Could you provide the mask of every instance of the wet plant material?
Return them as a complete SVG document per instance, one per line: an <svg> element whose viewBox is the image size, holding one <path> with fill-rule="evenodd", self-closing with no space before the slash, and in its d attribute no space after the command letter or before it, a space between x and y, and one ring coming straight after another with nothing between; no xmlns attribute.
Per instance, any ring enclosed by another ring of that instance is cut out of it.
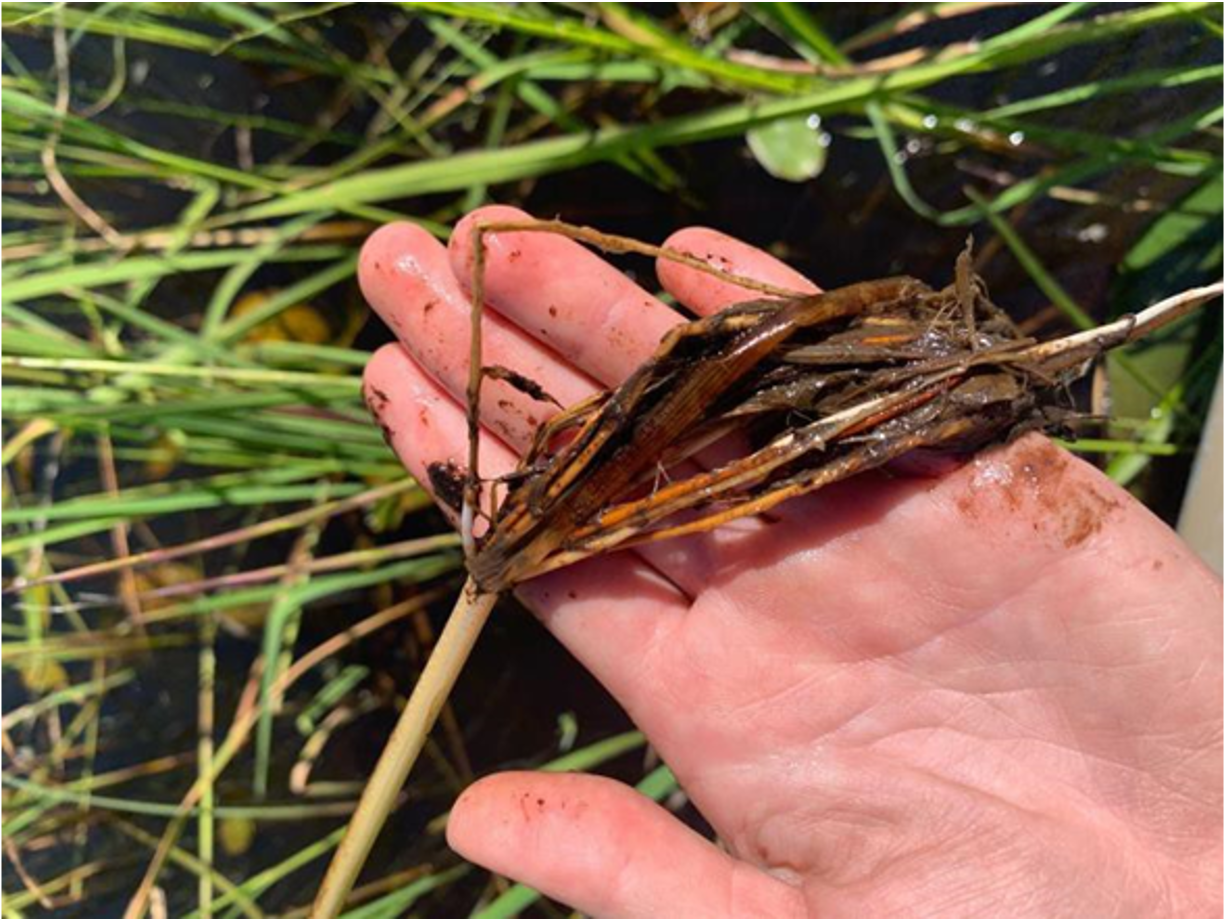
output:
<svg viewBox="0 0 1225 920"><path fill-rule="evenodd" d="M616 549L709 530L924 448L967 454L1027 430L1063 427L1071 414L1068 385L1087 371L1097 355L1172 320L1205 298L1184 298L1083 334L1041 343L1023 335L972 269L971 243L966 244L948 285L938 290L907 276L863 282L827 292L748 301L672 329L654 355L617 388L597 395L542 424L516 471L481 494L474 438L461 509L469 572L479 590L496 593L534 576ZM693 265L692 257L553 222L489 225L478 231L476 272L483 270L483 233L500 230L560 232L615 251L648 249L660 256ZM728 438L742 448L736 458L709 469L678 466ZM441 495L455 505L457 469L450 467L449 478L432 469L430 478L451 484ZM474 532L482 521L488 526L480 538ZM726 279L760 289L748 279Z"/></svg>

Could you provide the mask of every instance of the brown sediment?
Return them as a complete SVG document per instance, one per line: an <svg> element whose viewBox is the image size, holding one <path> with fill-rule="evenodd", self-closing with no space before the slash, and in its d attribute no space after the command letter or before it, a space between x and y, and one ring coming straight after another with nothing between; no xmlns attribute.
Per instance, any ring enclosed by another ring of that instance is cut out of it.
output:
<svg viewBox="0 0 1225 920"><path fill-rule="evenodd" d="M1105 522L1112 512L1120 507L1120 502L1091 489L1081 491L1066 507L1061 518L1060 527L1064 545L1070 548L1081 544L1102 530Z"/></svg>
<svg viewBox="0 0 1225 920"><path fill-rule="evenodd" d="M1020 445L1007 457L1007 464L1010 474L1003 484L1002 493L1007 504L1014 511L1018 511L1031 499L1036 501L1047 514L1056 514L1059 510L1055 493L1060 489L1068 457L1048 442L1033 444Z"/></svg>
<svg viewBox="0 0 1225 920"><path fill-rule="evenodd" d="M432 463L427 466L427 474L433 492L437 499L453 511L458 511L462 508L464 487L466 474L462 466L451 460Z"/></svg>
<svg viewBox="0 0 1225 920"><path fill-rule="evenodd" d="M1121 505L1116 499L1103 493L1094 485L1081 481L1069 481L1067 474L1071 459L1069 455L1049 442L1040 442L1023 447L1013 463L1026 484L1035 495L1041 508L1050 516L1065 547L1070 548L1081 545L1101 530L1106 520Z"/></svg>
<svg viewBox="0 0 1225 920"><path fill-rule="evenodd" d="M486 378L502 381L533 399L540 402L549 402L561 408L560 402L546 391L542 385L521 373L500 365L488 365L481 371Z"/></svg>
<svg viewBox="0 0 1225 920"><path fill-rule="evenodd" d="M1020 444L996 459L990 458L983 462L993 466L980 468L979 476L995 487L991 491L1000 498L1010 511L1030 519L1031 528L1035 533L1047 528L1068 548L1079 546L1102 530L1105 522L1121 505L1119 501L1079 477L1068 476L1072 459L1066 452L1047 441L1033 441ZM956 506L965 517L980 518L983 508L977 493L981 487L977 477L975 484L956 498Z"/></svg>

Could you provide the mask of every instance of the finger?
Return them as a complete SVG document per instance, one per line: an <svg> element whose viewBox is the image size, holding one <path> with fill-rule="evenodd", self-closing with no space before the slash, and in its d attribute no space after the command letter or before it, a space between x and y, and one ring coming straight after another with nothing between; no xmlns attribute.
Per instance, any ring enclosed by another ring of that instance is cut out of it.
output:
<svg viewBox="0 0 1225 920"><path fill-rule="evenodd" d="M665 332L684 318L637 285L604 259L574 241L550 232L504 232L486 234L485 300L502 315L564 356L587 374L606 385L617 385L655 351ZM458 224L449 244L451 267L465 289L472 283L472 238L474 223L531 219L529 215L512 207L494 206L473 211Z"/></svg>
<svg viewBox="0 0 1225 920"><path fill-rule="evenodd" d="M686 253L724 271L800 292L817 292L821 289L792 268L757 248L714 230L700 227L691 227L676 232L664 243L665 247ZM737 303L759 299L760 295L678 263L662 259L657 261L656 270L662 286L687 307L699 315L710 315Z"/></svg>
<svg viewBox="0 0 1225 920"><path fill-rule="evenodd" d="M403 223L387 225L372 235L363 248L358 275L364 295L416 360L453 396L464 403L468 380L468 346L471 330L469 301L452 274L446 248L427 232L413 224ZM584 398L596 389L594 382L497 315L487 312L483 320L483 359L486 365L503 365L537 382L564 406ZM485 379L482 388L481 421L511 445L521 449L529 444L537 426L557 411L555 406L535 399L503 381Z"/></svg>
<svg viewBox="0 0 1225 920"><path fill-rule="evenodd" d="M630 788L601 777L577 774L503 773L477 782L461 795L451 813L447 833L449 844L467 859L521 881L589 915L617 917L799 917L805 908L798 889L718 850L660 806Z"/></svg>
<svg viewBox="0 0 1225 920"><path fill-rule="evenodd" d="M453 463L462 470L468 463L466 416L463 411L437 381L424 371L400 344L382 346L369 360L364 375L364 393L367 405L383 432L385 439L414 478L437 499L429 468L434 463ZM516 469L518 454L486 429L482 429L479 455L480 475L486 480L506 474ZM457 510L440 501L439 505L455 525L458 520ZM488 482L483 486L482 507L487 507Z"/></svg>
<svg viewBox="0 0 1225 920"><path fill-rule="evenodd" d="M642 704L643 685L635 676L647 650L659 640L659 630L674 628L688 608L689 600L640 555L626 552L583 563L524 584L516 592L553 632L627 708L636 709ZM462 409L399 345L384 346L370 359L365 376L368 402L391 445L411 474L428 490L433 491L428 470L430 464L450 460L466 464L467 427ZM518 457L509 447L487 431L482 433L481 470L486 477L500 475L514 468ZM454 524L457 516L453 509L440 505Z"/></svg>

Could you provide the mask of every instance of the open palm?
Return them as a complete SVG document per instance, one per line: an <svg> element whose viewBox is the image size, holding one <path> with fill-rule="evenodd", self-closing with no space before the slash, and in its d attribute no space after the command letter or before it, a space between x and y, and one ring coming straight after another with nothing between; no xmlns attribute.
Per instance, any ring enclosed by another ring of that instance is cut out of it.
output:
<svg viewBox="0 0 1225 920"><path fill-rule="evenodd" d="M934 479L868 474L714 533L586 562L521 586L521 597L619 700L668 762L725 847L718 848L633 791L609 780L581 775L506 773L486 778L466 791L453 810L448 839L465 856L592 914L623 916L1219 916L1221 883L1221 586L1165 525L1091 467L1033 434ZM504 233L488 237L486 361L526 373L566 405L620 381L648 356L679 315L578 244L549 234ZM384 227L365 246L361 267L362 290L401 341L376 353L367 371L367 398L407 467L425 483L427 464L467 455L462 401L467 371L471 220L522 219L521 211L484 208L458 225L449 250L412 225ZM483 407L485 476L509 471L548 409L502 382L489 381ZM711 231L690 228L668 243L731 271L794 289L813 285L758 250ZM666 290L693 312L707 315L745 298L743 291L667 262L657 270Z"/></svg>

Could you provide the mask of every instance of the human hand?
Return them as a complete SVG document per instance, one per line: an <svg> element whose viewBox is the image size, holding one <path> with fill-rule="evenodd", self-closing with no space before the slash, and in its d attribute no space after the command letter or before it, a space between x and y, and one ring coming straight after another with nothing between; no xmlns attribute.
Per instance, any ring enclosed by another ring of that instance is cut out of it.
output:
<svg viewBox="0 0 1225 920"><path fill-rule="evenodd" d="M595 776L512 772L481 779L460 797L449 821L448 840L463 856L591 914L618 916L1210 916L1221 914L1221 586L1167 527L1097 470L1032 434L937 479L904 479L869 473L714 532L590 560L519 586L519 596L618 699L668 763L727 849L723 851L626 786ZM502 233L487 237L485 361L520 370L567 405L621 380L649 355L679 315L578 244L546 233ZM431 462L467 457L463 396L467 378L471 222L524 218L516 210L493 206L461 221L448 249L412 225L391 225L374 234L363 252L360 275L364 294L401 339L375 354L366 372L369 399L405 466L424 484ZM485 382L482 474L508 473L548 409L499 381ZM813 285L764 253L710 230L688 228L667 243L734 272L801 290ZM694 313L709 314L748 297L734 287L673 263L661 263L663 286Z"/></svg>

